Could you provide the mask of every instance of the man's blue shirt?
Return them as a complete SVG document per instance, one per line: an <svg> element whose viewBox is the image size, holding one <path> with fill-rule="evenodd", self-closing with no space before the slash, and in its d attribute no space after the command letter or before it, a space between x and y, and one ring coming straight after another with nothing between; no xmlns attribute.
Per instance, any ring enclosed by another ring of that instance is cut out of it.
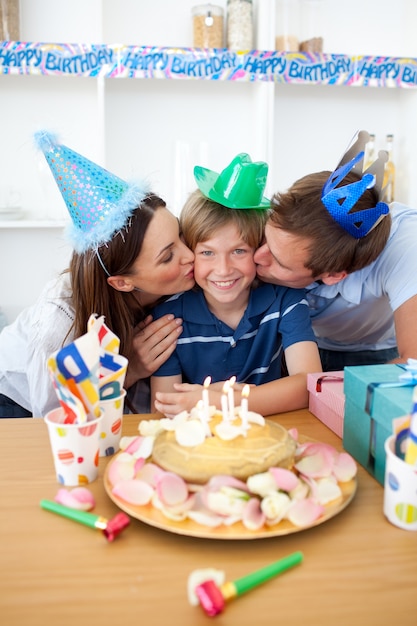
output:
<svg viewBox="0 0 417 626"><path fill-rule="evenodd" d="M300 341L316 341L311 326L308 306L304 291L263 283L258 287L251 290L248 305L238 327L234 330L214 316L208 308L203 292L199 289L181 293L171 298L155 308L154 313L155 319L169 313L183 319L183 331L178 340L176 349L169 359L153 374L156 376L171 376L181 374L184 382L202 384L206 376L211 376L213 382L226 380L233 376L237 376L237 382L259 385L281 377L281 363L283 350Z"/></svg>
<svg viewBox="0 0 417 626"><path fill-rule="evenodd" d="M392 217L391 233L383 250L375 261L362 269L352 273L335 285L330 285L314 283L307 288L307 294L313 326L319 347L329 350L340 351L352 351L385 350L397 346L393 313L408 300L417 295L417 256L416 251L417 211L399 203L394 203L389 206Z"/></svg>

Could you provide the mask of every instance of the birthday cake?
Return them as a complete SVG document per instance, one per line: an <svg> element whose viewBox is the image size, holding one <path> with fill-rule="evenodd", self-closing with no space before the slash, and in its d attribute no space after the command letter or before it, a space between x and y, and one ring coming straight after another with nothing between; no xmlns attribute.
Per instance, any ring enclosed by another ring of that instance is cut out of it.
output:
<svg viewBox="0 0 417 626"><path fill-rule="evenodd" d="M290 469L294 462L296 443L286 429L279 424L265 419L258 414L248 412L247 424L243 422L238 410L233 420L224 421L222 412L216 410L205 423L200 422L196 416L184 415L178 420L178 427L173 430L163 430L156 437L153 448L152 458L155 463L165 470L175 473L187 481L199 484L207 482L213 475L226 475L245 480L250 476L267 470L272 466Z"/></svg>
<svg viewBox="0 0 417 626"><path fill-rule="evenodd" d="M199 403L189 412L184 411L173 418L142 420L139 424L139 436L122 438L120 443L121 451L109 465L106 478L108 492L120 506L129 512L143 510L138 516L146 515L146 519L153 519L153 511L161 512L166 519L180 523L188 521L207 527L227 526L240 522L246 530L255 531L284 522L293 527L308 527L326 516L327 503L342 502L347 489L354 493L353 479L356 473L356 464L349 455L317 442L300 442L296 429L287 430L281 425L245 408L239 407L227 412L206 406L204 411Z"/></svg>

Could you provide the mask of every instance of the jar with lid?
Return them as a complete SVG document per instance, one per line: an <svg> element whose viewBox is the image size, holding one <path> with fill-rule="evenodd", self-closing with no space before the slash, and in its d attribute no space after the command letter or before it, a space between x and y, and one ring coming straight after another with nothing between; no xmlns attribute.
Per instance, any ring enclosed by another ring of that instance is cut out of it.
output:
<svg viewBox="0 0 417 626"><path fill-rule="evenodd" d="M224 48L224 42L223 32L224 28L224 12L222 7L208 3L208 4L199 5L192 8L193 32L193 46L197 48Z"/></svg>
<svg viewBox="0 0 417 626"><path fill-rule="evenodd" d="M368 142L366 143L365 148L363 171L367 169L373 164L377 157L376 150L375 141L376 137L374 133L370 133Z"/></svg>
<svg viewBox="0 0 417 626"><path fill-rule="evenodd" d="M393 156L394 134L386 134L385 149L388 154L388 160L385 164L384 176L382 188L385 189L385 202L390 203L394 201L395 180L395 176L396 170Z"/></svg>
<svg viewBox="0 0 417 626"><path fill-rule="evenodd" d="M323 8L324 0L301 0L300 13L300 43L299 50L305 52L319 53L323 52Z"/></svg>
<svg viewBox="0 0 417 626"><path fill-rule="evenodd" d="M249 50L253 48L253 13L252 0L228 0L227 5L227 47L232 50Z"/></svg>
<svg viewBox="0 0 417 626"><path fill-rule="evenodd" d="M298 0L277 0L276 9L276 26L275 49L278 51L288 51L293 52L299 50L299 42L298 38L299 32L299 4Z"/></svg>
<svg viewBox="0 0 417 626"><path fill-rule="evenodd" d="M20 4L19 0L0 0L0 41L10 40L19 41L20 37Z"/></svg>

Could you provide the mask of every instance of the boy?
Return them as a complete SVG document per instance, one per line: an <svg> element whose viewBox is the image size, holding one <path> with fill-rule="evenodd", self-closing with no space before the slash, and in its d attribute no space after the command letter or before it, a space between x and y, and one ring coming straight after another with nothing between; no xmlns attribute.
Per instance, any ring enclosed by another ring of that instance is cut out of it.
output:
<svg viewBox="0 0 417 626"><path fill-rule="evenodd" d="M185 242L195 254L194 273L198 289L175 296L154 310L155 318L170 312L183 318L183 333L173 354L151 378L151 394L157 410L170 415L192 408L201 397L201 384L208 375L214 384L210 388L210 403L221 409L221 394L224 381L235 375L237 381L235 403L239 403L241 385L252 384L249 402L250 409L265 415L306 407L308 402L306 373L321 371L321 364L310 322L304 291L256 282L256 267L252 256L262 241L264 226L270 204L263 196L267 171L266 163L252 163L248 155L240 153L220 175L200 167L195 167L194 174L199 188L190 196L182 211L180 221ZM289 376L281 379L282 358L284 354ZM189 383L178 388L181 382Z"/></svg>

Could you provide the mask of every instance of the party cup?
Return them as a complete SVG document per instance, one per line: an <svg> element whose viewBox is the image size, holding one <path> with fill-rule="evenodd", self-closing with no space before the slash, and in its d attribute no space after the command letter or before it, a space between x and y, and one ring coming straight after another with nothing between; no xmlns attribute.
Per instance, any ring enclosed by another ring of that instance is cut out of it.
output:
<svg viewBox="0 0 417 626"><path fill-rule="evenodd" d="M395 435L388 438L385 442L386 462L385 473L384 496L384 513L388 520L394 525L400 528L408 530L417 530L417 467L405 462L395 454Z"/></svg>
<svg viewBox="0 0 417 626"><path fill-rule="evenodd" d="M67 486L73 486L84 485L92 482L98 477L99 451L99 440L101 429L100 425L103 420L103 414L96 418L82 423L65 423L65 413L62 406L47 413L43 420L47 423L57 479L60 484Z"/></svg>
<svg viewBox="0 0 417 626"><path fill-rule="evenodd" d="M119 451L123 420L124 402L127 391L123 389L121 394L115 397L111 397L100 400L100 407L103 414L103 419L100 426L99 452L101 456L110 456Z"/></svg>

